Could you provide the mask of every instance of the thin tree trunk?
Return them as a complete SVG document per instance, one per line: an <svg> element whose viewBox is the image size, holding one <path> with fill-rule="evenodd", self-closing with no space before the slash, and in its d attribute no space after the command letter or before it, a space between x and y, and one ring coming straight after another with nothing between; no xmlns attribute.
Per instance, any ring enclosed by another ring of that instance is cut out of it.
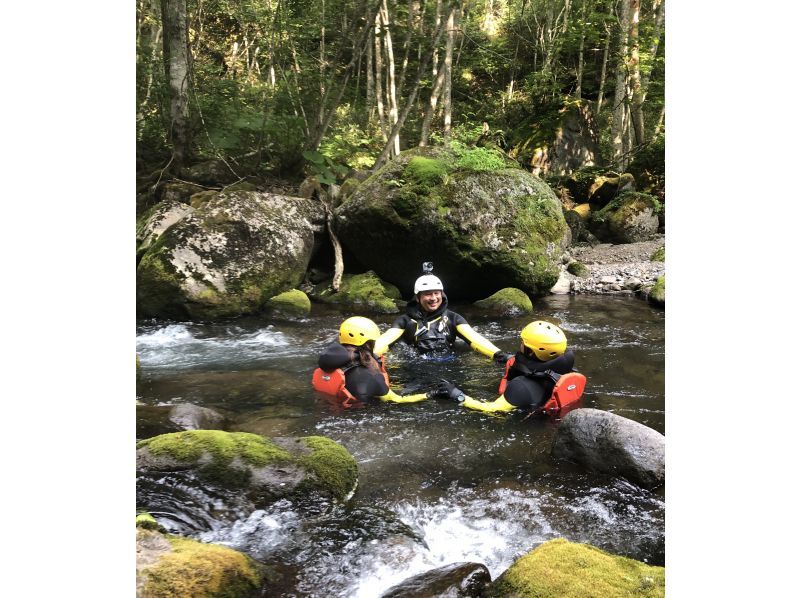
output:
<svg viewBox="0 0 800 598"><path fill-rule="evenodd" d="M458 8L453 7L448 14L447 23L447 35L445 51L445 63L444 68L445 72L443 96L443 106L444 116L443 135L445 142L449 141L451 134L452 112L452 59L454 40L455 19Z"/></svg>
<svg viewBox="0 0 800 598"><path fill-rule="evenodd" d="M584 66L584 53L586 17L586 0L583 0L581 7L581 21L580 19L581 35L578 56L578 64L576 76L577 81L575 94L579 101L582 97L582 82Z"/></svg>
<svg viewBox="0 0 800 598"><path fill-rule="evenodd" d="M418 94L422 78L430 63L435 50L438 45L444 29L440 24L434 34L433 40L428 52L424 55L419 65L413 84L412 91L407 100L391 133L389 142L385 146L381 154L373 167L372 172L376 172L385 162L388 157L391 150L392 140L394 136L398 134L404 123L411 109Z"/></svg>
<svg viewBox="0 0 800 598"><path fill-rule="evenodd" d="M656 126L653 135L653 139L658 136L661 131L664 122L665 114L665 106L662 106Z"/></svg>
<svg viewBox="0 0 800 598"><path fill-rule="evenodd" d="M662 0L656 0L656 4L658 5L653 42L650 49L650 55L653 60L656 58L659 47L661 36L663 29L665 14L665 2ZM652 72L652 68L642 76L642 101L645 101L650 81L650 76Z"/></svg>
<svg viewBox="0 0 800 598"><path fill-rule="evenodd" d="M374 88L373 55L373 43L366 43L366 100L367 124L371 124L375 115L374 112Z"/></svg>
<svg viewBox="0 0 800 598"><path fill-rule="evenodd" d="M623 0L620 4L621 9L620 22L620 34L619 51L616 72L616 82L613 111L613 118L611 131L614 163L619 170L625 169L625 119L627 92L627 64L626 59L628 54L627 39L629 27L629 4L627 0Z"/></svg>
<svg viewBox="0 0 800 598"><path fill-rule="evenodd" d="M645 140L643 108L643 98L640 74L639 55L639 35L638 30L640 7L640 0L630 0L629 5L630 24L629 33L629 40L630 46L628 64L628 70L631 92L631 116L636 146L643 145Z"/></svg>
<svg viewBox="0 0 800 598"><path fill-rule="evenodd" d="M374 41L375 83L376 102L377 112L383 140L387 141L387 128L384 113L382 72L383 68L381 33L380 11L375 18Z"/></svg>
<svg viewBox="0 0 800 598"><path fill-rule="evenodd" d="M412 0L409 4L409 8L407 22L407 32L403 47L404 53L399 80L397 88L397 95L401 98L406 76L409 59L414 20L414 18L419 10L419 2L416 0Z"/></svg>
<svg viewBox="0 0 800 598"><path fill-rule="evenodd" d="M186 0L161 0L163 31L163 51L165 71L170 91L170 118L169 137L172 147L172 162L178 169L186 164L191 155L191 132L189 106L190 76L190 56L187 37L187 19Z"/></svg>
<svg viewBox="0 0 800 598"><path fill-rule="evenodd" d="M611 30L606 22L603 26L606 33L600 79L598 96L595 113L596 117L599 117L602 108L605 82L606 80L608 58L611 38ZM609 15L613 14L614 1L610 0L609 5Z"/></svg>
<svg viewBox="0 0 800 598"><path fill-rule="evenodd" d="M387 2L383 0L381 12L381 19L383 23L385 36L385 45L387 53L388 69L388 78L387 83L389 88L388 93L390 115L390 120L392 127L396 124L398 116L398 111L395 78L395 65L389 18ZM394 138L393 156L397 156L400 152L399 135Z"/></svg>
<svg viewBox="0 0 800 598"><path fill-rule="evenodd" d="M319 69L320 108L318 114L318 124L321 125L323 118L325 106L324 98L326 97L325 80L325 0L322 0L321 26Z"/></svg>
<svg viewBox="0 0 800 598"><path fill-rule="evenodd" d="M436 78L431 92L431 96L423 120L419 145L421 147L427 146L430 132L430 126L434 116L436 109L437 102L443 86L445 72L444 67L444 63L445 57L442 57L438 66L438 74Z"/></svg>
<svg viewBox="0 0 800 598"><path fill-rule="evenodd" d="M435 19L434 30L438 30L441 24L442 10L442 0L437 0ZM438 47L434 46L434 49L432 59L433 70L432 73L432 77L436 77L438 73L437 74L438 62Z"/></svg>
<svg viewBox="0 0 800 598"><path fill-rule="evenodd" d="M158 56L158 50L163 29L160 25L152 38L151 45L151 55L150 62L148 66L148 75L145 95L141 103L137 112L137 125L144 121L144 114L143 112L149 101L151 93L154 74L153 74Z"/></svg>

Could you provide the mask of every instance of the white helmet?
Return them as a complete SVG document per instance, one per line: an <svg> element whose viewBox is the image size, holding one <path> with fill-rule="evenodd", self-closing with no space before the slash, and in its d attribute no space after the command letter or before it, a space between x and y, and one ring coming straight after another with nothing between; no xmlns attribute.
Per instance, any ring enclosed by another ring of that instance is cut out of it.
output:
<svg viewBox="0 0 800 598"><path fill-rule="evenodd" d="M438 290L443 291L443 284L439 278L430 274L426 274L417 279L414 286L414 296L421 292L427 291Z"/></svg>

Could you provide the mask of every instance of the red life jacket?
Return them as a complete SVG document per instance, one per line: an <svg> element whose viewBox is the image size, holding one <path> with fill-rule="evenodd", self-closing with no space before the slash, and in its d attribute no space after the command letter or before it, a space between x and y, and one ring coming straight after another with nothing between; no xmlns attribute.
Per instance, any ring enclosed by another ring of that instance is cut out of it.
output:
<svg viewBox="0 0 800 598"><path fill-rule="evenodd" d="M556 382L550 398L546 401L544 405L537 410L545 413L551 415L558 413L563 409L572 407L581 397L586 385L586 376L576 372L571 372L566 374L561 375ZM509 373L515 362L515 356L507 361L505 373L499 384L499 393L503 394L507 386Z"/></svg>
<svg viewBox="0 0 800 598"><path fill-rule="evenodd" d="M326 371L316 367L312 377L312 386L315 390L324 394L332 396L342 400L342 404L346 409L356 404L361 403L353 394L348 391L345 385L346 381L345 373L352 367L359 367L356 365L352 365L344 368L338 368L331 371ZM380 365L380 371L389 387L389 381L388 374L385 368L383 357L377 358Z"/></svg>

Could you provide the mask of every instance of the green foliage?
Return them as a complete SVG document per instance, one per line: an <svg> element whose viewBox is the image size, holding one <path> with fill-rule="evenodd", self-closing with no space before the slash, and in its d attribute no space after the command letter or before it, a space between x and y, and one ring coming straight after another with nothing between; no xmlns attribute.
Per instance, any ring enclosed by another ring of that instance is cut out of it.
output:
<svg viewBox="0 0 800 598"><path fill-rule="evenodd" d="M650 258L651 261L664 262L665 260L665 246L662 246L653 253Z"/></svg>
<svg viewBox="0 0 800 598"><path fill-rule="evenodd" d="M332 159L316 151L308 150L303 152L303 157L307 160L309 169L319 182L323 184L331 185L336 183L338 178L344 178L350 170L340 164L335 163Z"/></svg>

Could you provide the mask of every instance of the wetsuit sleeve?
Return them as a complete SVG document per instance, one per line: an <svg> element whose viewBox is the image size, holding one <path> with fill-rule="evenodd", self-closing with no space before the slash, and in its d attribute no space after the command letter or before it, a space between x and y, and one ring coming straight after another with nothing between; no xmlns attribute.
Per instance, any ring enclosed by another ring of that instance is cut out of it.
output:
<svg viewBox="0 0 800 598"><path fill-rule="evenodd" d="M381 356L388 350L389 346L398 340L403 334L405 330L404 328L399 328L395 327L397 323L396 321L394 325L385 332L376 340L373 352L376 356Z"/></svg>
<svg viewBox="0 0 800 598"><path fill-rule="evenodd" d="M425 393L415 394L403 396L397 394L390 389L387 394L379 397L379 400L396 403L416 403L427 399L428 395Z"/></svg>
<svg viewBox="0 0 800 598"><path fill-rule="evenodd" d="M470 397L466 396L464 401L461 403L464 407L475 410L492 413L501 412L508 412L514 410L516 407L508 402L502 394L498 398L491 402L486 402L474 399Z"/></svg>
<svg viewBox="0 0 800 598"><path fill-rule="evenodd" d="M477 332L459 315L461 323L457 323L456 328L458 334L468 342L473 349L491 358L496 353L501 350Z"/></svg>

